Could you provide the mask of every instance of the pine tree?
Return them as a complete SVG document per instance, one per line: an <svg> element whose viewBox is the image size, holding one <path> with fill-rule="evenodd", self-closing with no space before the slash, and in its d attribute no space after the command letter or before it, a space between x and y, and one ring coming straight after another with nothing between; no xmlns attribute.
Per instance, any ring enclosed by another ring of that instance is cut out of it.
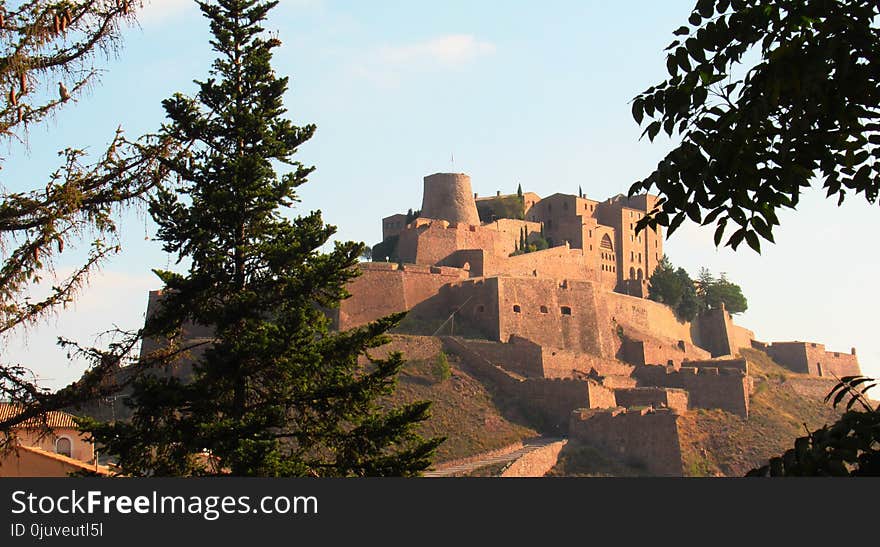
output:
<svg viewBox="0 0 880 547"><path fill-rule="evenodd" d="M92 156L74 143L60 153L60 165L43 179L15 181L5 174L0 195L0 342L39 322L75 300L91 273L121 249L114 213L139 200L165 177L161 161L167 143L146 139L130 142L119 128L106 147ZM123 26L136 20L136 10L142 6L141 0L110 1L31 0L15 2L0 1L0 145L6 146L12 141L27 142L29 147L38 149L40 130L63 110L75 107L78 98L99 80L101 58L116 54L121 48ZM55 392L45 392L35 380L30 363L14 364L0 360L0 400L10 400L22 408L19 414L0 418L0 432L8 431L17 424L49 412L108 394L106 381L121 357L123 344L103 354L81 380ZM60 276L49 286L42 277L53 271L59 257L80 252L79 263L65 276ZM17 156L0 156L2 173L14 172ZM11 186L23 189L15 192L5 190ZM34 288L42 283L48 291Z"/></svg>
<svg viewBox="0 0 880 547"><path fill-rule="evenodd" d="M191 322L211 328L214 342L195 361L191 380L145 375L134 384L132 423L89 424L96 440L117 456L122 473L137 475L346 476L414 475L426 468L441 439L425 441L413 432L414 426L427 417L429 402L389 409L384 397L390 394L403 361L399 353L359 365L368 351L389 341L385 333L402 319L401 313L347 332L332 332L324 309L334 307L346 295L345 286L356 274L355 266L364 246L353 242L339 243L327 255L318 251L336 231L315 212L288 221L280 211L298 200L296 190L313 170L293 159L294 152L314 134L314 125L298 127L284 117L283 98L289 79L276 77L271 67L272 51L281 41L266 36L260 24L278 1L221 0L197 3L210 22L213 49L218 53L210 78L200 83L196 100L178 94L162 103L170 121L162 130L175 139L197 143L188 155L168 163L182 183L178 191L162 191L149 207L165 250L190 263L188 274L156 271L165 284L161 307L146 322L144 336L174 338L183 323ZM272 162L288 165L292 171L278 178Z"/></svg>

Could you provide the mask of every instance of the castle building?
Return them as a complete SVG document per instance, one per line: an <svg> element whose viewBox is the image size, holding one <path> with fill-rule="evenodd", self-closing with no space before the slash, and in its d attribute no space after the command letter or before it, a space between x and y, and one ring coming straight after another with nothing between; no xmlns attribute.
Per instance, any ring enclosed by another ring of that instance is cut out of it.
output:
<svg viewBox="0 0 880 547"><path fill-rule="evenodd" d="M598 201L575 195L554 194L543 199L533 192L480 198L471 191L470 177L460 173L437 173L424 178L423 204L418 217L407 223L407 215L396 214L382 219L383 249L390 251L386 256L390 261L429 266L468 267L469 277L522 273L521 262L532 264L537 277L559 277L597 281L607 289L642 297L647 297L647 280L663 256L662 228L649 228L637 233L636 224L655 205L656 197L645 195L628 198L621 195L604 201ZM516 254L524 232L528 243L546 242L548 247L568 249L565 271L558 269L558 253L529 252L528 260L519 260Z"/></svg>

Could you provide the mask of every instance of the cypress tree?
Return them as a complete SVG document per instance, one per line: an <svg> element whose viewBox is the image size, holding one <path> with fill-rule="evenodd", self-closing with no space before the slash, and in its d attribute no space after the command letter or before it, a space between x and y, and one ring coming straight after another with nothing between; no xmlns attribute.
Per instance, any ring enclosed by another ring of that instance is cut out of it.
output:
<svg viewBox="0 0 880 547"><path fill-rule="evenodd" d="M178 189L162 191L149 207L165 250L190 265L186 274L156 270L165 285L161 306L146 322L143 335L178 342L181 326L191 322L213 331L212 343L194 360L192 377L184 380L146 373L135 382L131 423L88 424L96 440L117 456L122 473L136 475L338 476L413 475L426 468L441 439L423 440L412 429L427 417L429 402L389 408L387 400L403 362L398 352L383 360L366 357L367 351L389 341L385 333L402 319L401 313L346 332L333 332L325 311L346 296L345 284L357 275L355 267L364 245L352 242L337 243L329 254L318 251L336 231L316 212L289 220L281 211L298 200L296 190L313 170L293 159L293 154L314 134L314 125L298 127L285 117L282 101L289 79L275 76L269 61L280 40L266 36L260 24L278 1L221 0L197 3L210 22L216 58L209 79L200 82L196 99L179 94L162 102L170 122L162 128L167 137L190 144L189 153L167 162L180 181ZM291 171L278 177L272 165L287 165Z"/></svg>

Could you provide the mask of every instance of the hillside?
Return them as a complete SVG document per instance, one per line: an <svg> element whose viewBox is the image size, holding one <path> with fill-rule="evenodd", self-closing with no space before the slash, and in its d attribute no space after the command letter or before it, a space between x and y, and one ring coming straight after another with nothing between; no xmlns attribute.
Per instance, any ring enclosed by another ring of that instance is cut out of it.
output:
<svg viewBox="0 0 880 547"><path fill-rule="evenodd" d="M687 413L679 422L685 473L692 476L710 476L714 475L741 476L751 469L765 464L770 457L778 456L791 447L795 439L836 420L841 414L821 400L834 387L835 381L793 373L775 363L764 352L749 349L741 352L749 362L754 385L749 419L745 420L720 410L699 410Z"/></svg>
<svg viewBox="0 0 880 547"><path fill-rule="evenodd" d="M443 380L437 364L441 352L440 339L428 337L395 335L392 343L385 347L383 351L402 351L407 362L400 375L398 386L391 401L398 404L422 400L432 401L431 418L419 428L419 433L426 437L447 436L446 440L439 448L436 462L458 459L501 448L537 435L534 430L510 421L502 415L493 400L491 395L480 382L461 369L454 355L448 356L449 368L449 377Z"/></svg>
<svg viewBox="0 0 880 547"><path fill-rule="evenodd" d="M679 439L681 447L684 472L685 476L743 476L748 471L766 463L770 457L778 456L793 446L794 439L835 420L841 415L829 405L823 402L823 398L834 385L835 381L790 372L776 363L761 351L747 349L740 353L748 360L754 388L750 401L750 414L748 420L721 410L691 410L679 418ZM637 466L617 460L591 447L569 444L560 456L559 462L550 474L556 476L643 476L647 473Z"/></svg>
<svg viewBox="0 0 880 547"><path fill-rule="evenodd" d="M740 476L790 448L797 437L836 420L840 414L821 400L833 386L835 381L791 372L772 361L765 353L757 350L743 350L741 355L748 360L754 385L749 418L745 419L721 410L691 410L680 418L679 425L684 473L689 476ZM461 458L497 449L536 435L535 430L524 425L526 421L505 411L508 406L502 404L476 379L460 368L455 355L448 355L450 377L444 380L437 363L442 350L439 339L430 337L395 335L393 343L382 349L402 351L407 359L394 400L399 403L420 400L433 400L432 417L420 430L424 436L444 435L448 440L440 447L437 462ZM570 443L561 453L559 462L549 475L556 476L638 476L646 474L644 470L590 447Z"/></svg>

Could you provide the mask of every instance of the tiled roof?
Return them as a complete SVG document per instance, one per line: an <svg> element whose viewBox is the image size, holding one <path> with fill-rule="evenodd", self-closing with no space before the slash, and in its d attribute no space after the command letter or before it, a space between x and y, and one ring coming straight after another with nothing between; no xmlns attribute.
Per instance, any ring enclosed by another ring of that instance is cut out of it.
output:
<svg viewBox="0 0 880 547"><path fill-rule="evenodd" d="M46 425L53 429L63 429L65 428L76 429L77 425L74 421L74 416L68 413L60 411L51 411L47 413ZM22 410L22 406L17 404L0 402L0 423L18 415ZM35 417L29 419L22 423L15 426L16 428L29 429L43 428L44 422L41 417Z"/></svg>
<svg viewBox="0 0 880 547"><path fill-rule="evenodd" d="M111 476L113 473L109 467L102 465L95 465L80 461L64 455L47 451L37 447L25 446L19 446L15 449L26 451L44 458L57 461L83 471L90 471L105 476Z"/></svg>

